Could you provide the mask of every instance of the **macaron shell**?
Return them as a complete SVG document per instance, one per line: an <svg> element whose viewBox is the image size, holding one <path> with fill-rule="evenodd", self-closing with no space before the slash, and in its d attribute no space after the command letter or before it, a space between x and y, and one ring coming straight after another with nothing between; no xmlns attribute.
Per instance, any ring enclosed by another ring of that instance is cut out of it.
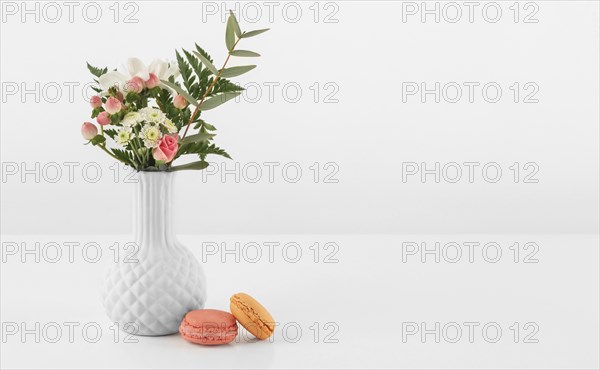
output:
<svg viewBox="0 0 600 370"><path fill-rule="evenodd" d="M183 338L193 343L205 345L218 345L230 343L236 338L238 331L238 326L235 317L229 313L224 311L206 309L208 310L196 310L188 312L180 324L179 331Z"/></svg>
<svg viewBox="0 0 600 370"><path fill-rule="evenodd" d="M223 337L216 337L212 338L206 337L196 337L185 334L180 332L183 338L188 341L196 344L207 345L211 346L212 345L218 345L227 344L231 342L236 338L237 334L233 335L227 335Z"/></svg>
<svg viewBox="0 0 600 370"><path fill-rule="evenodd" d="M228 326L237 326L235 317L234 317L228 312L219 310L211 309L204 309L200 310L194 310L190 311L185 315L184 320L193 326L200 326L208 324L215 324Z"/></svg>
<svg viewBox="0 0 600 370"><path fill-rule="evenodd" d="M241 325L252 334L259 339L263 340L268 338L273 334L275 326L275 321L267 310L257 301L252 297L244 293L239 293L232 296L230 300L230 308L232 313Z"/></svg>

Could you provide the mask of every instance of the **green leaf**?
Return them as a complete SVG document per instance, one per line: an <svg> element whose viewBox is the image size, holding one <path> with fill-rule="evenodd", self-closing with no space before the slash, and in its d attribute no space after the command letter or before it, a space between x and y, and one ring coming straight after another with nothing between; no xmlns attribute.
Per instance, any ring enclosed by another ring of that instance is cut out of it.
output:
<svg viewBox="0 0 600 370"><path fill-rule="evenodd" d="M97 145L105 143L106 141L105 137L102 135L97 135L91 139L91 141L92 145L96 146Z"/></svg>
<svg viewBox="0 0 600 370"><path fill-rule="evenodd" d="M202 127L202 126L206 124L206 123L203 119L199 118L193 121L196 123L194 127L194 129L198 129Z"/></svg>
<svg viewBox="0 0 600 370"><path fill-rule="evenodd" d="M182 140L182 143L193 143L212 140L211 139L217 135L204 132L201 132L196 134L187 136Z"/></svg>
<svg viewBox="0 0 600 370"><path fill-rule="evenodd" d="M208 98L201 104L199 109L202 111L213 109L230 100L233 99L241 94L241 92L227 92Z"/></svg>
<svg viewBox="0 0 600 370"><path fill-rule="evenodd" d="M108 72L108 68L100 68L92 66L88 63L86 63L88 69L94 76L99 77L103 75Z"/></svg>
<svg viewBox="0 0 600 370"><path fill-rule="evenodd" d="M210 131L215 131L217 130L215 126L212 125L205 122L204 125L205 128Z"/></svg>
<svg viewBox="0 0 600 370"><path fill-rule="evenodd" d="M246 50L235 50L228 53L232 56L243 57L260 57L261 55L255 52Z"/></svg>
<svg viewBox="0 0 600 370"><path fill-rule="evenodd" d="M133 92L129 92L125 98L125 101L129 103L131 103L135 102L139 100L140 96L138 93Z"/></svg>
<svg viewBox="0 0 600 370"><path fill-rule="evenodd" d="M175 166L170 168L169 172L184 170L202 170L208 167L209 163L205 161L195 161L197 162L193 162L183 165Z"/></svg>
<svg viewBox="0 0 600 370"><path fill-rule="evenodd" d="M239 85L228 80L224 78L220 78L215 85L209 96L216 95L219 93L227 92L244 91L244 88Z"/></svg>
<svg viewBox="0 0 600 370"><path fill-rule="evenodd" d="M94 108L92 111L91 118L96 118L101 112L102 111L101 108Z"/></svg>
<svg viewBox="0 0 600 370"><path fill-rule="evenodd" d="M116 130L112 129L105 129L104 132L104 134L108 136L112 139L114 139L115 138L117 134Z"/></svg>
<svg viewBox="0 0 600 370"><path fill-rule="evenodd" d="M127 164L133 166L133 165L129 156L128 152L126 151L115 148L113 149L112 150L113 154L122 161Z"/></svg>
<svg viewBox="0 0 600 370"><path fill-rule="evenodd" d="M218 73L218 71L216 67L204 56L198 52L197 51L193 51L193 52L211 72L215 75L219 74Z"/></svg>
<svg viewBox="0 0 600 370"><path fill-rule="evenodd" d="M219 155L231 159L231 157L225 150L218 147L214 144L212 144L206 141L184 144L180 148L180 152L183 154L195 154L199 155L200 159L204 161L208 155Z"/></svg>
<svg viewBox="0 0 600 370"><path fill-rule="evenodd" d="M203 153L199 154L205 157L206 155L211 154L219 155L229 159L233 159L231 157L225 150L215 146L215 144L211 144L208 148L205 149Z"/></svg>
<svg viewBox="0 0 600 370"><path fill-rule="evenodd" d="M230 14L230 16L227 22L225 39L227 48L230 52L232 50L235 44L235 26L233 22L233 18Z"/></svg>
<svg viewBox="0 0 600 370"><path fill-rule="evenodd" d="M232 67L224 69L221 73L221 77L228 78L235 77L243 74L257 67L255 66L257 65L249 65L245 66L240 66Z"/></svg>
<svg viewBox="0 0 600 370"><path fill-rule="evenodd" d="M234 26L234 30L236 35L238 38L241 37L242 33L238 22L233 12L230 9L230 19L232 19L232 22Z"/></svg>
<svg viewBox="0 0 600 370"><path fill-rule="evenodd" d="M196 47L196 51L206 58L207 59L212 63L213 61L212 57L210 57L210 55L196 43L195 45Z"/></svg>
<svg viewBox="0 0 600 370"><path fill-rule="evenodd" d="M185 91L180 87L174 83L165 80L161 80L161 82L169 87L173 88L177 93L181 95L191 104L197 107L198 103L190 94Z"/></svg>
<svg viewBox="0 0 600 370"><path fill-rule="evenodd" d="M265 29L261 29L248 32L244 32L240 37L241 38L247 38L256 36L265 32L269 30L269 28Z"/></svg>
<svg viewBox="0 0 600 370"><path fill-rule="evenodd" d="M178 51L176 51L176 57L178 65L179 70L181 74L183 80L183 84L190 93L195 80L195 76L192 73L192 69L189 64L185 61ZM184 50L182 51L186 54L187 57L188 53Z"/></svg>

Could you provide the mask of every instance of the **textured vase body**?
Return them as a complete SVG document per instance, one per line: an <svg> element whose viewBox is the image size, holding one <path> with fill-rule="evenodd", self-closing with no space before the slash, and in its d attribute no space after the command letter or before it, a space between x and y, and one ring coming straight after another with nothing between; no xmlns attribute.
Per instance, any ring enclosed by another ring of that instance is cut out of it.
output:
<svg viewBox="0 0 600 370"><path fill-rule="evenodd" d="M133 334L151 336L166 335L176 333L183 317L188 311L203 308L206 298L206 283L203 271L199 263L187 248L177 241L173 231L172 194L173 173L159 172L139 172L139 182L135 184L134 199L134 239L137 252L128 254L128 258L121 257L118 263L110 268L105 279L102 291L104 307L110 319L119 324L121 329Z"/></svg>

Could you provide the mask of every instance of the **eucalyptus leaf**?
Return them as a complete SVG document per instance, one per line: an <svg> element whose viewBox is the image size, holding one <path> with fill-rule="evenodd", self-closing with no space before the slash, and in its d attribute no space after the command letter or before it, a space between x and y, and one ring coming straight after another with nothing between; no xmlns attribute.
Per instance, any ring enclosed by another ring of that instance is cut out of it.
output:
<svg viewBox="0 0 600 370"><path fill-rule="evenodd" d="M227 68L221 71L221 77L228 78L235 77L243 74L257 67L255 66L257 65L248 65L246 66L239 66Z"/></svg>
<svg viewBox="0 0 600 370"><path fill-rule="evenodd" d="M169 87L173 89L180 95L184 97L188 102L189 103L197 107L198 103L190 94L174 83L165 80L161 80L162 83Z"/></svg>
<svg viewBox="0 0 600 370"><path fill-rule="evenodd" d="M240 38L247 38L251 37L256 36L265 32L269 30L269 28L265 29L262 29L246 32L241 35Z"/></svg>
<svg viewBox="0 0 600 370"><path fill-rule="evenodd" d="M218 73L218 71L216 67L206 58L201 54L196 51L193 51L193 52L211 72L215 75L219 74Z"/></svg>
<svg viewBox="0 0 600 370"><path fill-rule="evenodd" d="M241 94L241 92L227 92L211 97L207 99L200 105L199 109L202 111L209 110L217 107L232 99L233 99Z"/></svg>
<svg viewBox="0 0 600 370"><path fill-rule="evenodd" d="M230 9L230 19L231 19L234 26L234 30L236 35L238 38L241 37L242 33L238 22L233 12Z"/></svg>
<svg viewBox="0 0 600 370"><path fill-rule="evenodd" d="M227 48L230 52L232 50L235 44L235 27L234 23L233 18L234 17L230 16L227 22L225 39Z"/></svg>
<svg viewBox="0 0 600 370"><path fill-rule="evenodd" d="M195 143L203 141L208 141L217 135L205 132L201 132L196 134L187 136L182 140L182 143Z"/></svg>
<svg viewBox="0 0 600 370"><path fill-rule="evenodd" d="M244 50L235 50L228 53L232 56L241 57L259 57L262 56L258 53L252 51Z"/></svg>
<svg viewBox="0 0 600 370"><path fill-rule="evenodd" d="M202 170L208 167L209 163L205 161L195 161L197 162L193 162L183 165L175 166L170 168L169 170L170 172L184 170Z"/></svg>

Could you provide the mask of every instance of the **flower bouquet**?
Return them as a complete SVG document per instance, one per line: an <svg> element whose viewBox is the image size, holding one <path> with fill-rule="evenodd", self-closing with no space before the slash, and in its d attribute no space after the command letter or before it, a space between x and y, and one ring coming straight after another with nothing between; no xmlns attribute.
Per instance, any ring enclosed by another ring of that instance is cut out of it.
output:
<svg viewBox="0 0 600 370"><path fill-rule="evenodd" d="M255 65L226 67L232 57L258 57L259 53L235 49L240 41L264 33L267 29L242 32L234 15L230 14L227 22L225 39L228 54L221 68L217 69L208 53L197 45L193 51L184 50L176 53L176 62L154 61L148 66L136 58L128 59L126 72L93 67L88 64L88 68L96 78L98 95L91 98L92 114L99 126L87 121L82 125L82 134L87 141L112 157L138 171L138 181L135 185L133 231L136 249L135 259L120 261L110 268L103 285L103 304L110 319L129 333L141 335L163 335L176 333L183 317L189 311L203 308L206 297L206 281L201 267L190 251L177 240L173 232L172 191L173 172L180 170L202 170L208 166L207 156L213 154L230 158L226 151L212 143L216 128L201 118L202 112L215 108L239 95L242 88L228 80L254 69ZM174 167L173 162L184 155L196 156L196 161Z"/></svg>
<svg viewBox="0 0 600 370"><path fill-rule="evenodd" d="M240 41L260 34L269 29L242 32L232 12L228 19L225 38L228 54L221 68L217 69L208 53L197 44L193 51L184 50L176 52L176 62L155 60L148 67L138 58L129 58L126 71L111 70L94 67L88 63L88 69L97 79L98 86L93 87L99 94L91 98L92 113L91 117L96 119L100 129L92 122L85 122L81 129L83 137L93 145L98 147L116 160L122 162L138 171L157 171L202 170L208 166L207 155L212 154L230 158L229 153L212 143L216 128L201 118L202 112L215 108L241 94L243 88L228 80L254 69L256 65L226 67L232 57L260 57L259 53L235 49ZM200 160L174 167L172 162L184 155L198 156ZM107 138L114 142L114 147L109 147Z"/></svg>

